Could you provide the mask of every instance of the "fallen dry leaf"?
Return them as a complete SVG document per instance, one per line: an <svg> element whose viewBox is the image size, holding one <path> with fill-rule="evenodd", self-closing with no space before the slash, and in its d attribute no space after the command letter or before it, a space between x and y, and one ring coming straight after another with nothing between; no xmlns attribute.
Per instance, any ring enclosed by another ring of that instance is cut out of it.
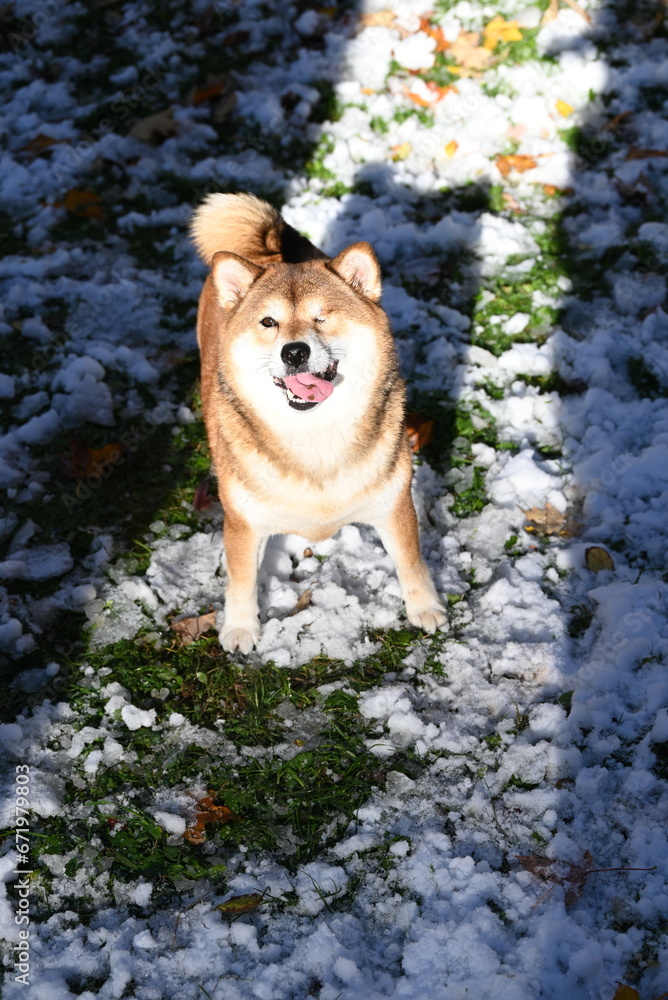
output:
<svg viewBox="0 0 668 1000"><path fill-rule="evenodd" d="M499 156L496 160L496 166L502 176L506 177L514 170L520 174L537 166L537 160L530 156L525 154L513 154L506 156Z"/></svg>
<svg viewBox="0 0 668 1000"><path fill-rule="evenodd" d="M407 159L412 149L411 143L407 142L402 143L391 147L393 161L397 162Z"/></svg>
<svg viewBox="0 0 668 1000"><path fill-rule="evenodd" d="M406 430L411 448L414 453L429 444L433 436L434 420L424 420L418 413L412 412L406 416Z"/></svg>
<svg viewBox="0 0 668 1000"><path fill-rule="evenodd" d="M618 986L614 996L613 1000L640 1000L640 994L634 988L620 982L618 982Z"/></svg>
<svg viewBox="0 0 668 1000"><path fill-rule="evenodd" d="M44 133L40 133L19 149L20 152L28 152L38 154L43 151L50 148L55 145L63 142L66 140L57 139Z"/></svg>
<svg viewBox="0 0 668 1000"><path fill-rule="evenodd" d="M503 192L503 200L507 208L511 211L517 213L524 212L524 210L520 204L514 197L510 192Z"/></svg>
<svg viewBox="0 0 668 1000"><path fill-rule="evenodd" d="M190 616L184 618L170 624L170 628L175 632L180 641L181 645L188 645L198 640L208 631L215 626L217 614L214 610L205 614Z"/></svg>
<svg viewBox="0 0 668 1000"><path fill-rule="evenodd" d="M642 148L631 145L626 155L625 160L627 161L640 159L659 158L668 158L668 152L666 151L654 149Z"/></svg>
<svg viewBox="0 0 668 1000"><path fill-rule="evenodd" d="M196 106L219 95L225 87L227 81L226 79L213 83L206 87L195 90L192 96L192 101Z"/></svg>
<svg viewBox="0 0 668 1000"><path fill-rule="evenodd" d="M563 117L568 117L573 113L574 109L571 105L566 102L562 100L557 100L555 104L556 109L559 114Z"/></svg>
<svg viewBox="0 0 668 1000"><path fill-rule="evenodd" d="M391 27L396 18L396 14L390 10L382 10L362 15L359 20L359 23L362 28L377 26L384 27Z"/></svg>
<svg viewBox="0 0 668 1000"><path fill-rule="evenodd" d="M427 100L415 93L411 91L405 86L402 88L405 96L410 100L422 107L431 107L437 100Z"/></svg>
<svg viewBox="0 0 668 1000"><path fill-rule="evenodd" d="M543 188L546 195L551 196L560 195L569 196L574 193L574 189L571 187L559 187L549 184L543 184Z"/></svg>
<svg viewBox="0 0 668 1000"><path fill-rule="evenodd" d="M576 902L583 890L588 876L593 873L620 871L652 871L657 868L614 867L597 869L593 867L593 860L590 850L585 850L581 865L536 855L524 856L515 855L525 869L543 881L554 883L536 902L535 906L545 899L557 884L566 887L565 904L569 906Z"/></svg>
<svg viewBox="0 0 668 1000"><path fill-rule="evenodd" d="M63 203L67 211L76 216L95 219L99 221L103 220L104 214L101 205L101 197L90 190L74 188L67 192Z"/></svg>
<svg viewBox="0 0 668 1000"><path fill-rule="evenodd" d="M114 464L119 461L122 451L122 444L117 442L111 443L98 449L92 448L84 444L75 437L70 442L68 451L61 464L61 471L64 476L74 479L85 478L103 473L110 463Z"/></svg>
<svg viewBox="0 0 668 1000"><path fill-rule="evenodd" d="M458 148L458 143L453 139L443 148L445 148L446 155L449 159L453 157Z"/></svg>
<svg viewBox="0 0 668 1000"><path fill-rule="evenodd" d="M501 16L496 16L483 28L484 47L492 52L500 42L521 41L523 37L518 21L505 21Z"/></svg>
<svg viewBox="0 0 668 1000"><path fill-rule="evenodd" d="M492 59L492 53L488 48L479 45L480 33L476 32L467 32L462 30L456 40L450 45L449 54L459 66L460 70L479 71L487 67ZM454 67L449 67L451 71L456 71Z"/></svg>
<svg viewBox="0 0 668 1000"><path fill-rule="evenodd" d="M193 501L193 506L196 510L203 511L210 508L215 499L209 493L209 479L206 477L201 480L196 489Z"/></svg>
<svg viewBox="0 0 668 1000"><path fill-rule="evenodd" d="M544 25L553 21L557 18L559 11L559 0L550 0L549 5L544 14L541 20L541 25Z"/></svg>
<svg viewBox="0 0 668 1000"><path fill-rule="evenodd" d="M300 595L295 605L285 616L287 618L295 615L310 606L313 594L313 590L310 586Z"/></svg>
<svg viewBox="0 0 668 1000"><path fill-rule="evenodd" d="M211 791L198 802L197 807L196 820L194 825L186 830L183 837L192 844L201 844L206 840L205 829L206 825L213 822L223 824L239 818L228 807L215 805L216 793Z"/></svg>
<svg viewBox="0 0 668 1000"><path fill-rule="evenodd" d="M442 52L449 48L449 44L445 36L441 27L433 25L427 17L422 17L420 23L419 31L423 32L436 41L436 47L435 52L438 53Z"/></svg>
<svg viewBox="0 0 668 1000"><path fill-rule="evenodd" d="M457 88L453 85L440 86L434 81L427 81L426 85L429 90L437 95L436 100L440 100L449 93L457 93Z"/></svg>
<svg viewBox="0 0 668 1000"><path fill-rule="evenodd" d="M585 550L585 557L586 567L595 572L599 572L605 570L614 570L614 561L610 554L603 548L599 546L591 546Z"/></svg>
<svg viewBox="0 0 668 1000"><path fill-rule="evenodd" d="M566 515L561 512L548 502L544 508L540 508L536 507L528 509L522 509L522 512L530 523L525 530L534 531L538 531L542 534L548 535L561 533L563 526L566 521Z"/></svg>
<svg viewBox="0 0 668 1000"><path fill-rule="evenodd" d="M137 140L156 145L165 139L175 134L177 126L173 118L174 109L170 107L140 120L133 125L128 134Z"/></svg>
<svg viewBox="0 0 668 1000"><path fill-rule="evenodd" d="M560 4L559 0L550 0L550 4L541 21L542 26L556 19L559 13ZM592 24L591 16L574 0L564 0L564 2L583 18L588 24Z"/></svg>
<svg viewBox="0 0 668 1000"><path fill-rule="evenodd" d="M225 916L236 916L252 910L258 907L263 901L264 897L258 893L251 893L234 896L215 907Z"/></svg>

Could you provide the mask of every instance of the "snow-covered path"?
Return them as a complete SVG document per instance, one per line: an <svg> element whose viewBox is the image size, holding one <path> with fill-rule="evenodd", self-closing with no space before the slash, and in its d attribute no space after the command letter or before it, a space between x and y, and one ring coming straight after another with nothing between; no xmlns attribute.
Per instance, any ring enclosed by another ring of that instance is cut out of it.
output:
<svg viewBox="0 0 668 1000"><path fill-rule="evenodd" d="M668 324L664 270L668 251L665 88L668 47L662 8L567 3L559 12L508 0L489 5L369 1L360 8L221 3L155 11L138 1L89 11L78 4L14 5L0 62L5 142L0 178L4 434L0 442L0 479L10 501L2 520L0 640L9 695L0 737L9 769L3 788L0 926L5 936L6 998L20 997L12 948L19 943L14 767L30 766L30 997L378 1000L537 1000L613 1000L619 981L649 1000L668 990L668 709L666 584L668 463ZM252 190L279 203L287 220L331 254L363 237L373 243L385 272L383 304L392 319L417 425L434 420L433 439L416 454L415 491L426 558L450 606L450 631L431 640L403 627L397 578L373 531L351 526L319 546L292 536L270 542L260 579L263 632L258 651L238 671L208 639L179 651L169 625L173 618L220 608L220 509L192 500L208 464L192 384L195 371L194 308L204 274L185 238L191 208L210 190ZM242 824L209 822L202 846L185 841L208 790L241 817ZM232 918L214 908L229 897L264 892L262 904ZM581 867L654 869L585 876ZM313 592L304 609L289 615L307 587Z"/></svg>

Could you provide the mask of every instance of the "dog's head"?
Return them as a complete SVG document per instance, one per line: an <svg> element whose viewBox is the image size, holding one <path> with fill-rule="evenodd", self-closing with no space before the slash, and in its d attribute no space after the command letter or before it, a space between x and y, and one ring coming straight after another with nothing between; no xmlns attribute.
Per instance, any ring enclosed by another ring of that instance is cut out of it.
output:
<svg viewBox="0 0 668 1000"><path fill-rule="evenodd" d="M219 357L225 376L237 394L256 409L272 415L293 411L330 410L332 399L351 400L355 394L370 394L384 373L397 368L387 317L377 303L381 295L380 269L373 251L367 243L356 243L331 260L314 259L295 264L276 263L263 267L230 252L219 252L213 257L211 275L217 298L225 318L225 329L219 344Z"/></svg>

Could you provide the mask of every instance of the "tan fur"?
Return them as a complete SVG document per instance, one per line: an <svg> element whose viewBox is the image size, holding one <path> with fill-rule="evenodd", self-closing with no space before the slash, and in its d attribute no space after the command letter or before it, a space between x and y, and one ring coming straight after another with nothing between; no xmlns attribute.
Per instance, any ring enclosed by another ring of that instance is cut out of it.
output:
<svg viewBox="0 0 668 1000"><path fill-rule="evenodd" d="M411 622L431 632L444 623L445 615L419 551L417 521L410 493L411 459L404 429L404 386L399 374L395 348L386 315L376 302L380 295L379 268L369 244L355 244L331 261L285 223L274 209L250 195L212 195L196 215L192 233L203 258L213 265L201 295L198 317L198 340L201 348L203 410L225 516L224 541L229 576L222 645L248 653L259 635L256 589L257 560L264 541L270 534L294 532L315 542L328 537L350 522L372 523L395 562ZM323 372L327 363L339 362L332 395L307 412L297 411L274 379L286 376L281 350L291 344L309 344L312 365L301 370ZM268 328L260 321L268 316L275 325Z"/></svg>

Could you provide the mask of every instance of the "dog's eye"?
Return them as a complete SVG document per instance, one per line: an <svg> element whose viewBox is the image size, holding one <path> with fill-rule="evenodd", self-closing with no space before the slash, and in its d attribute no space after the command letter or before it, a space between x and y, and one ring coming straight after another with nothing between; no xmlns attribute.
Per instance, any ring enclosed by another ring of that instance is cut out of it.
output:
<svg viewBox="0 0 668 1000"><path fill-rule="evenodd" d="M265 328L276 327L280 324L272 317L265 317L260 321L261 325L265 327Z"/></svg>
<svg viewBox="0 0 668 1000"><path fill-rule="evenodd" d="M319 316L315 317L314 322L320 324L324 323L326 319L326 317L322 316Z"/></svg>

